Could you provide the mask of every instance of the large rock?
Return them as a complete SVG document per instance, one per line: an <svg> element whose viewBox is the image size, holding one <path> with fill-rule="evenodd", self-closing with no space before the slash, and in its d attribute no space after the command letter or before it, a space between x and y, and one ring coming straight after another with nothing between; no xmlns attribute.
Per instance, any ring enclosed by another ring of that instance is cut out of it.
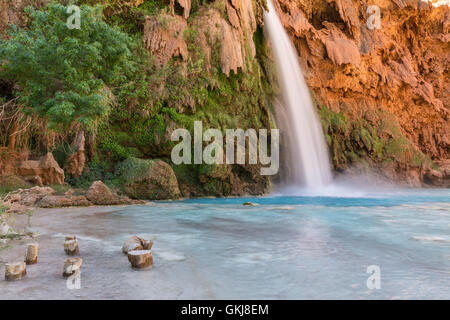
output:
<svg viewBox="0 0 450 320"><path fill-rule="evenodd" d="M99 205L107 205L116 204L118 200L118 199L105 184L101 181L95 181L91 186L86 193L86 198L94 204Z"/></svg>
<svg viewBox="0 0 450 320"><path fill-rule="evenodd" d="M84 206L90 206L92 203L84 196L46 196L40 200L37 205L41 208L57 208L61 207Z"/></svg>
<svg viewBox="0 0 450 320"><path fill-rule="evenodd" d="M122 163L118 171L123 181L125 193L130 197L136 199L156 200L173 199L178 199L181 195L180 193L177 179L171 167L166 163L160 160L145 160L134 158L129 158Z"/></svg>
<svg viewBox="0 0 450 320"><path fill-rule="evenodd" d="M444 181L445 173L442 172L434 169L428 169L424 174L424 182L430 185L437 186L443 186Z"/></svg>
<svg viewBox="0 0 450 320"><path fill-rule="evenodd" d="M34 177L38 176L41 180L44 185L58 184L59 185L64 183L64 173L63 169L61 169L51 153L49 152L39 160L30 160L24 161L19 164L18 171L18 175L26 177L32 176Z"/></svg>
<svg viewBox="0 0 450 320"><path fill-rule="evenodd" d="M77 134L73 142L72 143L71 147L74 151L68 158L66 162L65 169L66 173L67 173L73 177L78 177L82 175L84 168L86 159L85 152L85 138L84 131L80 130Z"/></svg>
<svg viewBox="0 0 450 320"><path fill-rule="evenodd" d="M37 186L30 189L18 189L17 191L9 193L3 200L5 203L12 204L19 204L23 206L33 206L41 199L46 196L52 195L56 192L50 187L39 187Z"/></svg>
<svg viewBox="0 0 450 320"><path fill-rule="evenodd" d="M125 196L118 196L113 193L102 181L95 181L91 186L86 193L86 197L92 204L99 205L128 205L145 204L145 201L137 200L133 200Z"/></svg>

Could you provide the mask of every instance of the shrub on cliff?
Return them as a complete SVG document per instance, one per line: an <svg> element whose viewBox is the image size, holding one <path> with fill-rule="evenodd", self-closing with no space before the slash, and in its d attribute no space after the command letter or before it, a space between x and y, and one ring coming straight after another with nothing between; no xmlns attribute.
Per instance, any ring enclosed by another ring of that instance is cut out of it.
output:
<svg viewBox="0 0 450 320"><path fill-rule="evenodd" d="M98 119L107 114L112 95L108 87L115 84L121 78L121 69L128 65L130 54L129 48L130 37L116 28L110 26L102 20L101 7L81 6L81 29L69 29L66 24L69 16L66 12L66 7L60 4L52 3L39 10L29 7L25 9L31 21L27 29L11 28L9 40L0 42L0 64L2 65L1 76L12 80L17 84L18 92L24 113L35 114L48 121L50 129L61 129L76 122L87 128L92 128Z"/></svg>

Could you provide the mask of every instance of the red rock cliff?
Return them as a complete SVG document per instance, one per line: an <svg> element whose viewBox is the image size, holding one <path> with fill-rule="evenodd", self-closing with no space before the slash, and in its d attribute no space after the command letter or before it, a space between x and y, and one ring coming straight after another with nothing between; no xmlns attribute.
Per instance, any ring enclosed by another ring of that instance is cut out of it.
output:
<svg viewBox="0 0 450 320"><path fill-rule="evenodd" d="M378 121L373 110L381 110L394 115L400 126L403 135L415 146L437 163L444 164L450 157L450 98L449 91L450 33L450 8L446 5L435 8L429 3L417 0L359 0L274 0L274 4L299 53L299 58L309 85L318 101L333 112L340 112L350 119L366 118L371 123ZM380 28L370 29L366 21L376 12L368 9L372 4L380 8Z"/></svg>

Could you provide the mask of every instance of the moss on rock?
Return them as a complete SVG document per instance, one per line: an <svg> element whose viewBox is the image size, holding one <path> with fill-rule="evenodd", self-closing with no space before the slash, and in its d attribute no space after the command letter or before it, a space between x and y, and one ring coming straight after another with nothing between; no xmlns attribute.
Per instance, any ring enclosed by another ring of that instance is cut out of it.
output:
<svg viewBox="0 0 450 320"><path fill-rule="evenodd" d="M166 162L159 160L147 160L130 157L118 165L116 173L125 193L130 197L136 199L157 200L176 199L180 198L181 194L179 188L177 179L171 167Z"/></svg>

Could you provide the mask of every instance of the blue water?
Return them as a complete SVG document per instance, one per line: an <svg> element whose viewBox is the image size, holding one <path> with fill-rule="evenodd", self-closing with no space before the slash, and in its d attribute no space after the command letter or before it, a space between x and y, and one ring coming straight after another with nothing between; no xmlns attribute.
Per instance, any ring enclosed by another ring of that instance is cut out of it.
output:
<svg viewBox="0 0 450 320"><path fill-rule="evenodd" d="M155 264L174 269L172 277L179 278L192 291L191 298L246 299L450 299L450 190L398 190L384 193L380 192L357 197L278 196L257 198L198 199L168 202L156 202L151 206L125 208L115 213L120 219L121 225L142 235L154 238ZM367 273L367 268L374 265L380 268L380 289L367 288L367 280L371 274ZM253 202L256 206L242 206L245 201Z"/></svg>

